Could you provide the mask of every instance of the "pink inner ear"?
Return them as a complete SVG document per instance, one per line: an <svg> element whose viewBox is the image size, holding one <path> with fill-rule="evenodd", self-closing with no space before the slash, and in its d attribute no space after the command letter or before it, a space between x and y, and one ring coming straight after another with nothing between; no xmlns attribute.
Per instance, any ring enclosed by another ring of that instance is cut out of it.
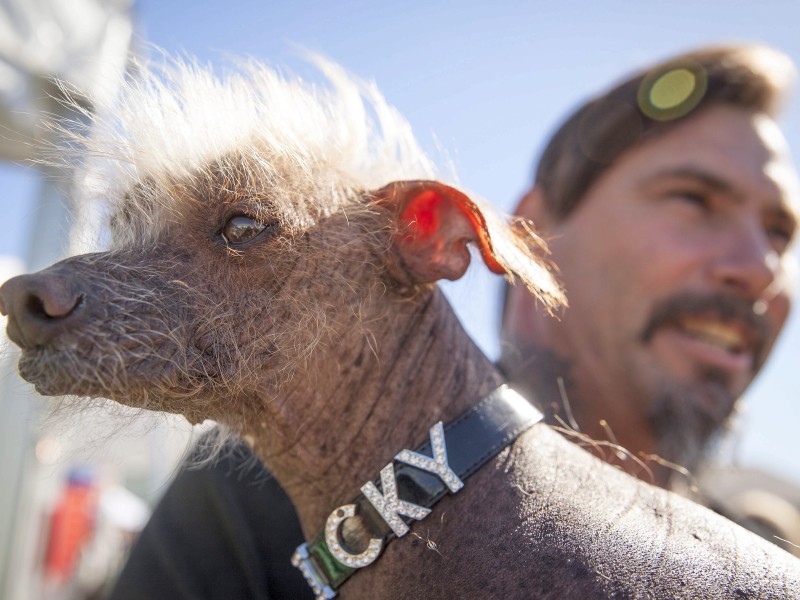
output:
<svg viewBox="0 0 800 600"><path fill-rule="evenodd" d="M478 209L467 196L453 189L448 189L448 194L444 195L436 190L428 189L421 192L413 197L400 216L400 222L407 232L404 238L404 242L429 242L431 237L438 235L444 239L442 218L446 218L446 213L456 208L467 217L475 236L468 239L477 243L485 263L490 270L497 274L504 274L508 271L497 261L493 253L491 242L484 218Z"/></svg>
<svg viewBox="0 0 800 600"><path fill-rule="evenodd" d="M406 242L416 239L425 240L440 230L441 224L442 196L434 190L425 190L414 197L401 214L400 221L407 229Z"/></svg>

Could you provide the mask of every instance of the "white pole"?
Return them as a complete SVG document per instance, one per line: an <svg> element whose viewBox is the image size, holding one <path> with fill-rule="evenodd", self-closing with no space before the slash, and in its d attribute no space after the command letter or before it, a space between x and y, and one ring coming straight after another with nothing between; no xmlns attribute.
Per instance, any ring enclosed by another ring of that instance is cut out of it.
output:
<svg viewBox="0 0 800 600"><path fill-rule="evenodd" d="M59 92L51 78L57 77L69 83L88 97L98 97L112 93L124 71L132 38L131 11L132 0L86 0L76 3L59 0L0 0L0 160L20 161L35 158L36 145L44 138L51 142L46 129L41 127L42 115L76 118L58 100ZM7 600L28 600L42 597L41 578L35 576L43 552L42 523L47 495L43 491L42 467L36 456L41 414L49 402L37 396L15 373L16 354L7 343L0 351L0 598ZM70 208L66 199L68 183L44 166L40 171L41 183L33 214L32 235L24 256L24 267L26 271L38 270L61 258L67 249Z"/></svg>

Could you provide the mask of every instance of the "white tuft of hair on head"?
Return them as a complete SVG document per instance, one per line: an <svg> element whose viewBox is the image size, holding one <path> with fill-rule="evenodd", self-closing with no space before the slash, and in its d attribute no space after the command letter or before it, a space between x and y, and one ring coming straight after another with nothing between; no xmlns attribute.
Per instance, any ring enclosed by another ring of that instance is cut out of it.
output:
<svg viewBox="0 0 800 600"><path fill-rule="evenodd" d="M128 192L138 186L191 180L216 160L236 153L248 157L252 165L289 164L293 189L338 188L343 194L319 194L320 199L335 199L352 190L376 189L395 179L453 179L452 175L440 173L419 145L407 120L388 104L373 82L359 80L331 61L310 52L306 57L326 77L327 85L314 85L294 76L286 76L257 60L246 60L218 76L210 67L191 60L165 57L160 63L138 63L111 104L96 106L86 130L75 135L80 145L76 195L82 204L100 201L110 205L109 212L116 212ZM79 214L97 213L97 209L79 205ZM339 207L318 206L324 213ZM161 194L158 202L169 200Z"/></svg>

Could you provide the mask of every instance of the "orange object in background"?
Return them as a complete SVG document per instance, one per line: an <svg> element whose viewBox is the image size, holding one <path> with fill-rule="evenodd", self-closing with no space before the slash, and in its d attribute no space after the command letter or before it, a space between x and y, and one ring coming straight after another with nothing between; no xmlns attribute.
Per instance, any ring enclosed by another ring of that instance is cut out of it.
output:
<svg viewBox="0 0 800 600"><path fill-rule="evenodd" d="M45 558L45 578L55 584L64 583L72 577L83 546L89 540L94 528L97 505L97 496L92 475L84 470L75 470L70 472L62 493L56 504L50 519L50 527Z"/></svg>

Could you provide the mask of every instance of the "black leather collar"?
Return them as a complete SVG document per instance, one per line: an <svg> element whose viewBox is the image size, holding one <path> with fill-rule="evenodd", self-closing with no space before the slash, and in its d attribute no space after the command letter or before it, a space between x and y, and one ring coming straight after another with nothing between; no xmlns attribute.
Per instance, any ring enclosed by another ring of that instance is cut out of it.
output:
<svg viewBox="0 0 800 600"><path fill-rule="evenodd" d="M462 482L526 430L543 418L542 413L504 384L444 428L444 437L449 467ZM326 542L325 531L321 531L309 543L299 546L292 558L292 563L302 571L318 598L334 598L337 590L357 569L345 565L336 558ZM396 481L397 496L400 500L429 509L448 492L448 485L436 474L397 460L400 452L392 464ZM367 498L362 493L350 503L371 530L374 538L380 540L383 545L395 536L390 526ZM430 439L416 449L414 453L430 457L435 456ZM383 493L380 479L372 482ZM402 517L407 525L412 518Z"/></svg>

